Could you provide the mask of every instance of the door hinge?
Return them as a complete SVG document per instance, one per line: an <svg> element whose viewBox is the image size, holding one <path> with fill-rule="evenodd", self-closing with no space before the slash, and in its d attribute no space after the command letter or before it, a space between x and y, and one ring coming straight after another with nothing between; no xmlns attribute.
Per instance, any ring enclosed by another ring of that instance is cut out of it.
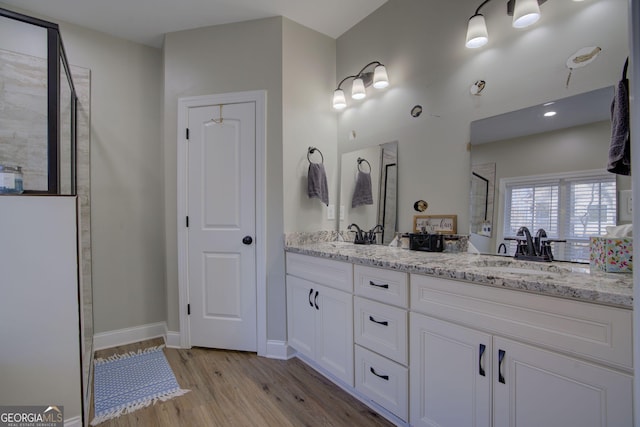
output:
<svg viewBox="0 0 640 427"><path fill-rule="evenodd" d="M189 315L191 314L190 305L189 303L187 306L187 314Z"/></svg>
<svg viewBox="0 0 640 427"><path fill-rule="evenodd" d="M186 226L188 229L189 225L189 218L190 217L186 216Z"/></svg>
<svg viewBox="0 0 640 427"><path fill-rule="evenodd" d="M186 128L186 139L189 140L189 128Z"/></svg>

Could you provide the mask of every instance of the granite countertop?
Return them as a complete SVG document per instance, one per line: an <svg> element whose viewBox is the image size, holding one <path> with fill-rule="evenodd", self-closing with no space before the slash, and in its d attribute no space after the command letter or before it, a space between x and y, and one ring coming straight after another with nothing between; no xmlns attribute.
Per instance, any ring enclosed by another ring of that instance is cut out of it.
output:
<svg viewBox="0 0 640 427"><path fill-rule="evenodd" d="M430 275L442 278L467 281L484 285L531 292L553 296L632 309L633 305L633 274L590 271L589 265L563 262L542 263L516 260L511 257L473 254L467 253L429 253L377 245L355 245L351 243L334 241L300 244L290 243L285 246L286 251L376 267L391 269L411 273Z"/></svg>

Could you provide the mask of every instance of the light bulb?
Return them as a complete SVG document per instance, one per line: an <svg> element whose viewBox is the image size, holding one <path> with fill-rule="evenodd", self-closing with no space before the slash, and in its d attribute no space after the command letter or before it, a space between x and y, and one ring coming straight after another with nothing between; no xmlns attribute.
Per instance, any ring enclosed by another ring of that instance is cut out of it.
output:
<svg viewBox="0 0 640 427"><path fill-rule="evenodd" d="M469 19L467 33L466 42L465 46L468 48L478 48L484 46L488 41L488 34L485 19L483 15L477 14Z"/></svg>
<svg viewBox="0 0 640 427"><path fill-rule="evenodd" d="M352 90L352 98L358 100L364 99L366 96L365 87L362 78L357 78L353 81Z"/></svg>
<svg viewBox="0 0 640 427"><path fill-rule="evenodd" d="M537 0L516 0L513 17L513 28L524 28L532 25L540 19L540 9Z"/></svg>
<svg viewBox="0 0 640 427"><path fill-rule="evenodd" d="M389 86L389 82L387 73L386 69L384 65L380 64L374 69L373 84L374 88L381 89L385 88Z"/></svg>
<svg viewBox="0 0 640 427"><path fill-rule="evenodd" d="M345 95L343 90L339 89L338 89L334 91L333 100L333 108L339 110L345 109L347 105Z"/></svg>

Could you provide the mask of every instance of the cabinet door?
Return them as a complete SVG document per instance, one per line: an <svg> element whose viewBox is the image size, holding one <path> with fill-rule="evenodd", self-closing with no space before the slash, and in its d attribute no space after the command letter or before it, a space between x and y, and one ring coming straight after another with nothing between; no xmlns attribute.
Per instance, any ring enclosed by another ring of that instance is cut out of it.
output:
<svg viewBox="0 0 640 427"><path fill-rule="evenodd" d="M628 426L632 425L632 377L628 375L573 358L501 338L494 337L494 426L499 427L516 426L521 427L536 426L555 427Z"/></svg>
<svg viewBox="0 0 640 427"><path fill-rule="evenodd" d="M317 292L317 285L313 283L293 276L287 275L287 315L288 337L288 344L302 354L310 358L314 358L315 324L316 309L313 303L315 292Z"/></svg>
<svg viewBox="0 0 640 427"><path fill-rule="evenodd" d="M491 425L491 385L492 371L491 367L492 341L491 335L414 313L410 313L410 421L412 426L447 427L463 427L468 426L487 427Z"/></svg>
<svg viewBox="0 0 640 427"><path fill-rule="evenodd" d="M316 305L314 290L314 305L316 309L316 340L315 359L317 363L341 380L354 387L353 310L352 294L347 293L326 287L318 285L319 293Z"/></svg>

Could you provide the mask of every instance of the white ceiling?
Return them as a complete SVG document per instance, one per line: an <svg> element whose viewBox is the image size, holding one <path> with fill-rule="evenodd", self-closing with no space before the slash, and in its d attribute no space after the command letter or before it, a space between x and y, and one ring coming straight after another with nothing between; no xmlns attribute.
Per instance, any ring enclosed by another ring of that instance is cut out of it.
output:
<svg viewBox="0 0 640 427"><path fill-rule="evenodd" d="M161 47L164 33L195 28L276 16L284 16L296 22L332 37L337 38L388 0L46 0L0 0L4 4L50 17L54 19L71 23L151 46Z"/></svg>

